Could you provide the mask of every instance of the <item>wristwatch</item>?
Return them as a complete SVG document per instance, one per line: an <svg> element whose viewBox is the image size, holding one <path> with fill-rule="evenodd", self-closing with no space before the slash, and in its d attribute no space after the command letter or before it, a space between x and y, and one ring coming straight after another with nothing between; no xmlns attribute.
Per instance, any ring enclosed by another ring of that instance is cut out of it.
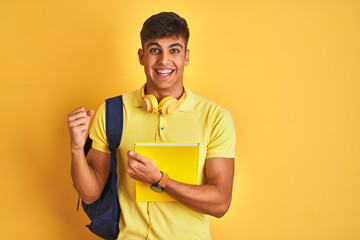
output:
<svg viewBox="0 0 360 240"><path fill-rule="evenodd" d="M162 175L162 176L158 183L152 184L151 184L150 188L154 191L158 193L159 193L163 192L166 185L169 179L168 175L166 173L162 172L161 171Z"/></svg>

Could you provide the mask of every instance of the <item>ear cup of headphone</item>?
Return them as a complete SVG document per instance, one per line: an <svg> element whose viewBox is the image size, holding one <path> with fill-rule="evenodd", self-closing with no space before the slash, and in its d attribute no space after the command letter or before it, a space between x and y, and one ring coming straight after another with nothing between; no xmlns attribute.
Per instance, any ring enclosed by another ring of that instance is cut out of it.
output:
<svg viewBox="0 0 360 240"><path fill-rule="evenodd" d="M158 102L155 96L151 94L145 95L145 90L146 84L142 87L141 91L142 101L142 106L145 111L151 113L155 113L159 111L163 114L174 114L177 110L180 105L184 100L186 96L186 93L185 88L182 95L179 100L173 97L169 96L164 98L158 103Z"/></svg>
<svg viewBox="0 0 360 240"><path fill-rule="evenodd" d="M157 100L155 96L151 94L147 95L145 95L142 100L142 106L144 110L148 112L153 113L157 112L159 110L159 106Z"/></svg>
<svg viewBox="0 0 360 240"><path fill-rule="evenodd" d="M174 114L176 112L179 105L179 104L178 100L170 96L162 99L159 104L159 111L160 109L163 114Z"/></svg>

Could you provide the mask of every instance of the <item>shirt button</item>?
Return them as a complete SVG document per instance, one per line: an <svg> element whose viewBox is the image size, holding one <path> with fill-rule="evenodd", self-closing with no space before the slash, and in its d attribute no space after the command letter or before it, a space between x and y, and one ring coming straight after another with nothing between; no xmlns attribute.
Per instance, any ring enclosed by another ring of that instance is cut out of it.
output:
<svg viewBox="0 0 360 240"><path fill-rule="evenodd" d="M164 117L164 114L162 114L161 117Z"/></svg>
<svg viewBox="0 0 360 240"><path fill-rule="evenodd" d="M160 130L164 130L164 127L161 127Z"/></svg>

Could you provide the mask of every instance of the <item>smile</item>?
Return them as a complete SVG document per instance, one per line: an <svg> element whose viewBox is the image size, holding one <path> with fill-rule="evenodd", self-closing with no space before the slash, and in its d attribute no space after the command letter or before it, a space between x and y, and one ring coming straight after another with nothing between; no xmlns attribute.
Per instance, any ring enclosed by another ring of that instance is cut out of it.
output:
<svg viewBox="0 0 360 240"><path fill-rule="evenodd" d="M160 70L155 70L157 74L158 74L162 77L167 77L171 75L175 70L167 69L162 69Z"/></svg>

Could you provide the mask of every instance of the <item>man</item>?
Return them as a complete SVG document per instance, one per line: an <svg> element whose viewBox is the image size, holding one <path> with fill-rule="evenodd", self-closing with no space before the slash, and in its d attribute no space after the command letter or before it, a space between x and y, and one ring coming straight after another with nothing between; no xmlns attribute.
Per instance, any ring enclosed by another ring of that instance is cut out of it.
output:
<svg viewBox="0 0 360 240"><path fill-rule="evenodd" d="M141 32L142 48L138 50L139 60L145 71L146 83L141 89L123 95L124 125L122 141L118 150L119 179L118 190L121 209L119 239L210 239L209 216L221 217L227 212L231 202L234 166L235 133L232 118L226 110L211 102L190 92L183 84L183 69L189 62L189 51L187 47L189 32L186 21L175 13L163 12L146 19ZM87 111L83 108L79 108L68 115L68 123L70 132L72 159L71 173L76 188L85 203L91 203L99 198L109 176L110 156L107 146L105 127L105 106L103 103L96 115L90 133L93 143L92 148L85 159L83 148L90 120L95 111ZM165 174L160 172L155 162L133 151L135 142L200 142L198 185L188 185L175 181ZM136 202L135 191L135 180L150 184L158 185L177 202ZM175 108L166 106L169 99L175 102Z"/></svg>

